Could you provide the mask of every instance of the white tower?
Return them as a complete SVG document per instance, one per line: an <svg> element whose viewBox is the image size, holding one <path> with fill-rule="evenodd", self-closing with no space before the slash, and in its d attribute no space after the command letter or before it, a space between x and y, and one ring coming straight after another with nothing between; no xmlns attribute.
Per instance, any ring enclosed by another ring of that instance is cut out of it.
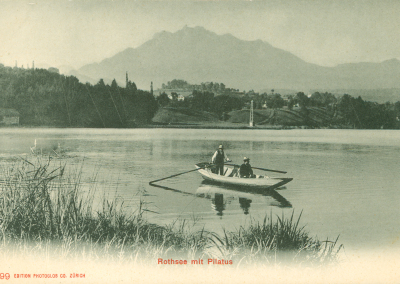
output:
<svg viewBox="0 0 400 284"><path fill-rule="evenodd" d="M253 100L251 101L250 116L250 121L249 126L252 127L253 127L254 114L253 109Z"/></svg>

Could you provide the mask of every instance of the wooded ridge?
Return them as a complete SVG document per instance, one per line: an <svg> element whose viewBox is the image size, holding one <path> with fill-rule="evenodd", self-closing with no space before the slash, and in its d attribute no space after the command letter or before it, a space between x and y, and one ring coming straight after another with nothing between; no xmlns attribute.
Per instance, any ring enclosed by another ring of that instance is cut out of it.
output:
<svg viewBox="0 0 400 284"><path fill-rule="evenodd" d="M261 94L253 91L243 92L227 87L222 83L203 83L189 95L180 100L177 92L173 92L169 97L165 92L156 95L151 92L138 89L135 83L127 80L125 87L120 87L114 79L110 85L104 83L102 79L95 85L81 83L76 77L63 75L43 69L25 69L0 65L0 108L18 111L20 126L79 127L100 127L109 128L184 124L221 123L234 125L248 123L250 102L254 101L254 122L258 125L268 125L345 128L376 129L399 129L400 102L379 104L375 102L364 101L360 96L355 98L348 94L337 96L327 92L323 93L316 92L308 95L302 92L282 96L273 90ZM190 86L186 81L180 81Z"/></svg>

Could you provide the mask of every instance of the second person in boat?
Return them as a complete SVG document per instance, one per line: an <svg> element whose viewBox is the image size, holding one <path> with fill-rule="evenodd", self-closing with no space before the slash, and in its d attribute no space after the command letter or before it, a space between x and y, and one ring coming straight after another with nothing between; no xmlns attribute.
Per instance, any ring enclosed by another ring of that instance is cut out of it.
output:
<svg viewBox="0 0 400 284"><path fill-rule="evenodd" d="M242 178L255 178L255 176L253 173L252 166L251 168L250 162L249 164L250 159L246 157L244 157L243 163L240 167L239 172L239 177Z"/></svg>

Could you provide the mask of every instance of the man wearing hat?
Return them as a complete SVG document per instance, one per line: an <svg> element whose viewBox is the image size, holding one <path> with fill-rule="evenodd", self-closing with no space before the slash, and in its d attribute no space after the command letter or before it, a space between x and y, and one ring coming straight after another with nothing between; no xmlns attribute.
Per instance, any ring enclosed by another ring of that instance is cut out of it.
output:
<svg viewBox="0 0 400 284"><path fill-rule="evenodd" d="M223 145L220 145L218 149L214 154L212 157L212 163L215 164L216 168L216 173L222 175L224 174L224 164L225 160L228 161L229 161L229 159L226 155L223 149Z"/></svg>
<svg viewBox="0 0 400 284"><path fill-rule="evenodd" d="M246 157L244 157L244 162L240 167L239 172L239 176L242 178L249 178L254 177L252 168L249 162L250 159Z"/></svg>

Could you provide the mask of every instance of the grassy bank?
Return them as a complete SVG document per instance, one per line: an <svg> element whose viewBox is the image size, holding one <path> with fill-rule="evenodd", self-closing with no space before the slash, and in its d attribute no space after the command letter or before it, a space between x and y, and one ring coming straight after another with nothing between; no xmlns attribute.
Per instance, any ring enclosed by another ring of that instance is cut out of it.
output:
<svg viewBox="0 0 400 284"><path fill-rule="evenodd" d="M309 107L306 115L299 107L292 110L286 109L258 109L254 110L254 127L249 128L250 116L250 110L238 110L232 111L226 114L225 121L220 120L214 115L208 112L202 111L194 111L187 108L179 108L165 107L158 110L152 121L153 125L160 127L189 128L196 128L235 129L281 129L304 128L342 128L345 126L333 125L333 113L324 108L314 107Z"/></svg>
<svg viewBox="0 0 400 284"><path fill-rule="evenodd" d="M321 242L313 238L299 225L301 214L296 218L293 212L290 216L266 216L263 222L255 222L234 232L226 232L222 235L202 230L193 230L187 222L177 222L168 226L160 226L147 222L143 216L144 209L142 202L134 213L126 213L120 203L104 199L101 205L94 204L93 192L82 189L80 171L71 171L62 160L56 161L43 157L33 160L20 160L3 168L0 185L0 253L52 254L60 258L70 258L103 259L115 261L132 261L136 263L154 263L158 258L169 259L217 259L232 260L233 265L241 265L261 263L272 263L276 264L288 262L314 266L336 262L340 248L335 242Z"/></svg>

